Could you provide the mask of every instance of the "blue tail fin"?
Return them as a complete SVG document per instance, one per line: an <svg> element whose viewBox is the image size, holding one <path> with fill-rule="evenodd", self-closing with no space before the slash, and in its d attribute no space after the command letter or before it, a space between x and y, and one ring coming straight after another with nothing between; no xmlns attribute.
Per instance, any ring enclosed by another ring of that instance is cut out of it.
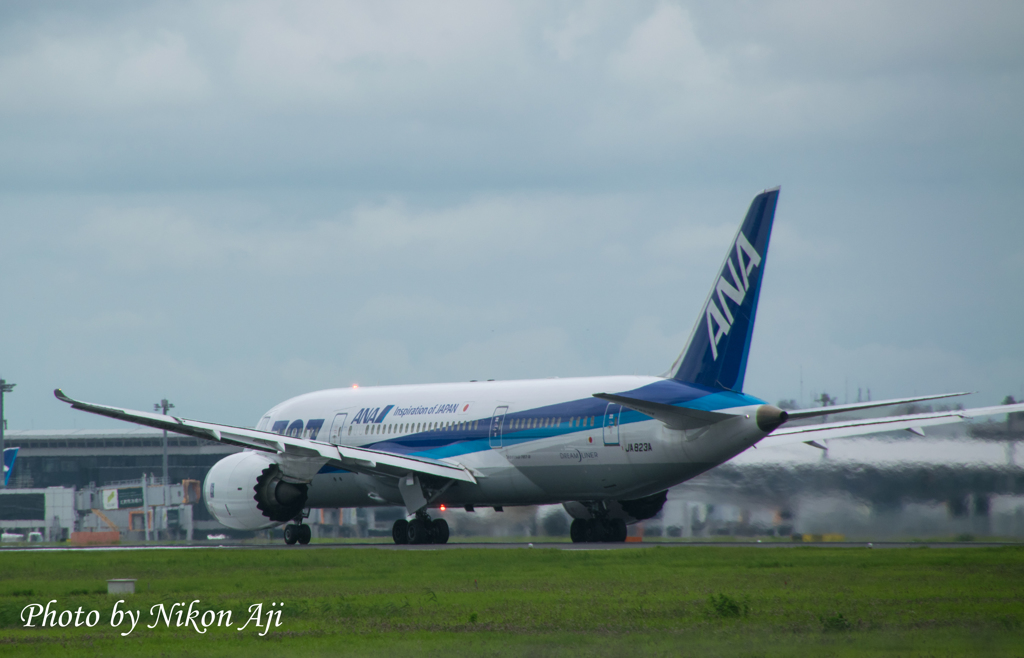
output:
<svg viewBox="0 0 1024 658"><path fill-rule="evenodd" d="M668 374L673 379L738 392L742 390L747 360L779 189L775 188L763 192L755 197L741 226L727 253L725 261L704 305L702 314L696 323L686 346Z"/></svg>
<svg viewBox="0 0 1024 658"><path fill-rule="evenodd" d="M8 448L3 451L3 467L4 487L8 483L19 448L15 447L16 448Z"/></svg>

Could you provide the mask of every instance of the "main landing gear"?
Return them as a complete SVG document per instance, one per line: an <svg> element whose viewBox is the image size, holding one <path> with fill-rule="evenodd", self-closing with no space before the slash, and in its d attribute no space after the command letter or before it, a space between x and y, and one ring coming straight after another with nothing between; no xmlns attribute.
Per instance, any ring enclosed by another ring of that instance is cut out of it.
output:
<svg viewBox="0 0 1024 658"><path fill-rule="evenodd" d="M311 539L311 530L309 526L304 524L289 524L284 527L284 539L286 544L293 545L297 543L304 545L308 544Z"/></svg>
<svg viewBox="0 0 1024 658"><path fill-rule="evenodd" d="M625 542L627 535L626 523L621 519L598 518L590 519L573 519L570 528L570 537L573 543L607 542L614 542L618 543Z"/></svg>
<svg viewBox="0 0 1024 658"><path fill-rule="evenodd" d="M449 538L449 527L445 519L432 519L425 513L420 512L411 522L404 519L396 520L393 526L392 535L395 544L446 544Z"/></svg>

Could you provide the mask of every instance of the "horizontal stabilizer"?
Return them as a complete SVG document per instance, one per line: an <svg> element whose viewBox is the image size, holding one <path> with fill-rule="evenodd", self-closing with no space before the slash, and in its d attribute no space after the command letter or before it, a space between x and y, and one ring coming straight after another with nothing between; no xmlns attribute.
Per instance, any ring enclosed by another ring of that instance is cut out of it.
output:
<svg viewBox="0 0 1024 658"><path fill-rule="evenodd" d="M644 414L662 422L672 429L685 430L700 428L734 417L733 415L673 406L667 404L652 402L613 394L597 393L593 397L616 403Z"/></svg>
<svg viewBox="0 0 1024 658"><path fill-rule="evenodd" d="M279 455L283 462L291 460L304 461L312 465L329 463L353 472L400 477L412 472L476 484L476 479L469 469L456 462L401 455L371 449L335 445L263 431L191 420L165 415L106 406L74 400L57 388L53 394L76 409L145 426Z"/></svg>

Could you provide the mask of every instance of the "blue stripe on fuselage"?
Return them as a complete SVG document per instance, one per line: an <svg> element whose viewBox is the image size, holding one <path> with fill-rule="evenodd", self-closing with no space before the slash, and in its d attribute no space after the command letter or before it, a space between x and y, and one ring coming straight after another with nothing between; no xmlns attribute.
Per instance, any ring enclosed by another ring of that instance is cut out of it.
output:
<svg viewBox="0 0 1024 658"><path fill-rule="evenodd" d="M597 398L587 398L505 414L502 435L502 448L547 438L590 430L597 432L602 429L604 415L609 403ZM399 454L437 459L490 450L489 434L491 418L477 419L477 428L466 430L448 429L426 431L383 440L363 447ZM640 388L618 393L623 396L686 408L709 411L764 404L764 401L749 395L666 379ZM513 421L528 421L541 418L563 418L563 422L553 426L511 430L507 429ZM646 414L623 408L618 424L622 425L652 420ZM581 417L596 419L593 426L573 426L568 419Z"/></svg>

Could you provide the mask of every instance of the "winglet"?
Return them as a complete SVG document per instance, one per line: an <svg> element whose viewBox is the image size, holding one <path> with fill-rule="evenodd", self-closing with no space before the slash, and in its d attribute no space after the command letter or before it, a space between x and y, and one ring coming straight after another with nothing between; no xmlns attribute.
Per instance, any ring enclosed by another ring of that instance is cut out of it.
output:
<svg viewBox="0 0 1024 658"><path fill-rule="evenodd" d="M76 401L72 399L65 394L60 388L56 388L53 392L56 398L62 401L73 405Z"/></svg>

